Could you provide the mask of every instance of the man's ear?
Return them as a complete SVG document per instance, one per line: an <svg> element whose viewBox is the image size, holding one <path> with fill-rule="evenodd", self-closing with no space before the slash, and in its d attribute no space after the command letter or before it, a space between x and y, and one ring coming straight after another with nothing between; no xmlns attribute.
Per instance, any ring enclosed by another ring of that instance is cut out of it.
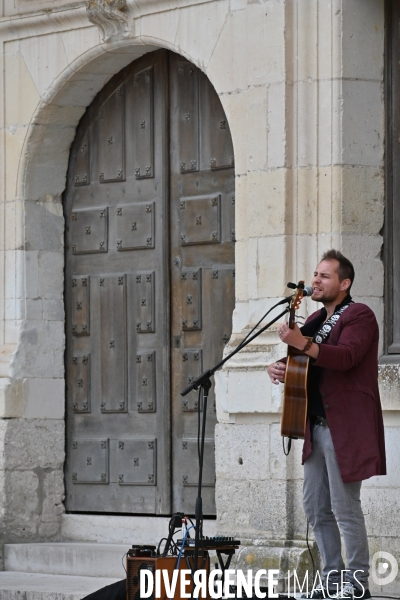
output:
<svg viewBox="0 0 400 600"><path fill-rule="evenodd" d="M341 291L344 291L349 289L351 285L351 281L348 277L341 282Z"/></svg>

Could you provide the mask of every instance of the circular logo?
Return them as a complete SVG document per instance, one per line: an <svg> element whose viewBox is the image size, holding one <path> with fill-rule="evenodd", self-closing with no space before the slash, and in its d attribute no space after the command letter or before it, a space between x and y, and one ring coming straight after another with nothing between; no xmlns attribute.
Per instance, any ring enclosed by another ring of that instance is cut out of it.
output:
<svg viewBox="0 0 400 600"><path fill-rule="evenodd" d="M372 577L374 582L378 585L386 585L394 581L398 573L398 563L391 553L379 551L372 556Z"/></svg>

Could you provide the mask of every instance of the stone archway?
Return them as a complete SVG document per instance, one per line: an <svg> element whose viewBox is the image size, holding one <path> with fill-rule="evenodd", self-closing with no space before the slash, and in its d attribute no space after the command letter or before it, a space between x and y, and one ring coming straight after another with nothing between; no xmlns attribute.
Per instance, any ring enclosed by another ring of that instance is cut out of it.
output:
<svg viewBox="0 0 400 600"><path fill-rule="evenodd" d="M13 377L7 391L9 409L7 414L16 418L5 425L4 440L24 440L37 473L33 475L32 485L37 488L39 500L31 512L27 511L20 529L15 528L15 522L22 518L18 507L10 511L8 539L47 539L57 533L63 508L64 414L64 333L63 278L64 256L62 241L64 226L61 199L65 186L69 151L79 120L98 91L115 73L138 57L155 49L155 46L133 45L129 42L111 44L105 53L103 46L96 47L78 58L75 63L63 72L43 96L29 125L20 162L17 193L21 202L26 238L24 250L20 254L25 274L21 294L25 296L31 315L20 324L19 337L21 341L12 357L11 370ZM32 239L44 241L44 246L37 248L31 243ZM26 486L26 481L17 483L23 490ZM22 416L34 419L30 422L18 418ZM5 457L10 465L13 460L10 454ZM11 505L5 497L5 505Z"/></svg>

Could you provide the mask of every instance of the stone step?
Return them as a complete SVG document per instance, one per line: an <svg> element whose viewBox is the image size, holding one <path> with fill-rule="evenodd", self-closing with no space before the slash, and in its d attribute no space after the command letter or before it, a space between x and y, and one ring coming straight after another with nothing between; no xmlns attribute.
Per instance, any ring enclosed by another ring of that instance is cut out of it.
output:
<svg viewBox="0 0 400 600"><path fill-rule="evenodd" d="M123 564L124 556L129 548L129 544L76 543L59 543L6 544L4 550L4 570L10 572L18 572L81 577L106 577L122 579L126 576Z"/></svg>
<svg viewBox="0 0 400 600"><path fill-rule="evenodd" d="M119 580L114 578L98 577L91 577L55 575L2 571L0 574L0 600L80 600L86 596Z"/></svg>

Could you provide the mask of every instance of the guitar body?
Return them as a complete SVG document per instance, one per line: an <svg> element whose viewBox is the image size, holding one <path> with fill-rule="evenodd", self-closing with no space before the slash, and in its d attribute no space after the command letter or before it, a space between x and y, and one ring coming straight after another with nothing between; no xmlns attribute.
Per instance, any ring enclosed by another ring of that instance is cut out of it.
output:
<svg viewBox="0 0 400 600"><path fill-rule="evenodd" d="M289 346L284 384L284 396L282 417L281 424L281 435L293 438L305 438L306 425L308 409L308 377L310 357L293 347Z"/></svg>

